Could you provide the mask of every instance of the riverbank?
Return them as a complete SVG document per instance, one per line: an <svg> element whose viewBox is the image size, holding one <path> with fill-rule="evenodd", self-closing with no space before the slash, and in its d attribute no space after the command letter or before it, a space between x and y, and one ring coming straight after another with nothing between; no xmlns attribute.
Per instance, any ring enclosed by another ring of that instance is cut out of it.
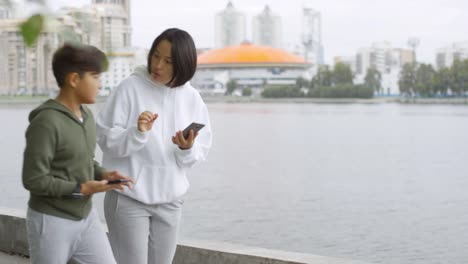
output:
<svg viewBox="0 0 468 264"><path fill-rule="evenodd" d="M381 104L390 103L413 104L441 104L464 105L468 105L468 98L415 98L393 97L377 97L368 99L350 98L275 98L249 97L227 96L204 96L203 98L206 103L285 103L319 104ZM50 98L46 96L0 96L0 105L36 105ZM98 103L104 102L107 97L98 97Z"/></svg>

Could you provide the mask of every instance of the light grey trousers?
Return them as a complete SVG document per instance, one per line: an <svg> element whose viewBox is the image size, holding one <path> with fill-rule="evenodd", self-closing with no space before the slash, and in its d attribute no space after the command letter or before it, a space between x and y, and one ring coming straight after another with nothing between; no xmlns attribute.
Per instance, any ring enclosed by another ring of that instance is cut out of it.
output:
<svg viewBox="0 0 468 264"><path fill-rule="evenodd" d="M28 208L26 221L31 264L65 264L71 259L80 264L116 264L107 236L104 229L95 210L91 211L87 218L77 221L72 220L41 213L29 208Z"/></svg>
<svg viewBox="0 0 468 264"><path fill-rule="evenodd" d="M178 200L171 203L150 205L142 203L112 190L105 194L104 205L105 215L109 231L109 237L114 255L118 264L171 264L175 254L177 243L177 238L183 200Z"/></svg>

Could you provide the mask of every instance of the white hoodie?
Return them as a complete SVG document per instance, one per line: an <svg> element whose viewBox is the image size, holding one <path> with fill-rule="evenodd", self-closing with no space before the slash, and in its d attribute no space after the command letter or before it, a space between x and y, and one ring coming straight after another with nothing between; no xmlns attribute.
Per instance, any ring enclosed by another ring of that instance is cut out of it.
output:
<svg viewBox="0 0 468 264"><path fill-rule="evenodd" d="M155 82L150 77L145 66L138 66L132 75L123 81L113 92L107 100L97 119L97 141L103 153L103 166L109 170L116 170L135 179L134 187L121 193L146 204L157 204L171 202L185 194L189 187L189 183L186 177L186 169L192 166L198 161L205 160L211 147L212 135L209 117L207 108L198 92L188 83L179 87L171 88ZM206 125L201 129L192 148L188 150L182 150L171 141L177 130L182 130L193 122L201 123ZM140 132L137 128L137 121L140 114L146 110L159 115L149 132Z"/></svg>

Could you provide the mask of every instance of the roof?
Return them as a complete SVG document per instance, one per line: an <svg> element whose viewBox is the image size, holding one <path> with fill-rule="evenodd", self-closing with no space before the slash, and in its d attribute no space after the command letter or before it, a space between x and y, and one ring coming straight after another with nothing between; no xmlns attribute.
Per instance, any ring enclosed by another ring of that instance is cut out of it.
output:
<svg viewBox="0 0 468 264"><path fill-rule="evenodd" d="M230 66L256 66L260 65L267 66L288 66L286 65L303 67L309 64L302 58L281 49L265 46L256 45L248 43L244 43L240 45L211 50L203 53L198 56L198 65L201 66L211 67Z"/></svg>

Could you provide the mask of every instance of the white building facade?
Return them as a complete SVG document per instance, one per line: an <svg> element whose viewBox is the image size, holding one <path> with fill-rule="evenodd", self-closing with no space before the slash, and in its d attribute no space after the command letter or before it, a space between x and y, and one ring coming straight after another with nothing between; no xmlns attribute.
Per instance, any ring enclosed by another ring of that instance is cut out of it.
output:
<svg viewBox="0 0 468 264"><path fill-rule="evenodd" d="M414 54L412 50L397 48L393 48L390 42L385 41L383 42L377 42L372 44L371 47L363 48L359 49L357 53L355 62L356 66L354 67L355 83L363 83L368 69L374 68L380 72L382 80L381 87L382 85L382 91L379 95L399 95L399 89L398 82L401 69L404 64L415 62Z"/></svg>
<svg viewBox="0 0 468 264"><path fill-rule="evenodd" d="M438 69L450 67L456 59L457 60L463 60L468 59L468 41L463 42L453 43L450 47L442 48L437 51L436 58L436 66Z"/></svg>
<svg viewBox="0 0 468 264"><path fill-rule="evenodd" d="M146 49L130 48L120 50L107 54L109 65L108 70L101 74L101 83L100 96L106 96L125 79L132 74L136 66L141 65L147 65L147 55L149 51Z"/></svg>

